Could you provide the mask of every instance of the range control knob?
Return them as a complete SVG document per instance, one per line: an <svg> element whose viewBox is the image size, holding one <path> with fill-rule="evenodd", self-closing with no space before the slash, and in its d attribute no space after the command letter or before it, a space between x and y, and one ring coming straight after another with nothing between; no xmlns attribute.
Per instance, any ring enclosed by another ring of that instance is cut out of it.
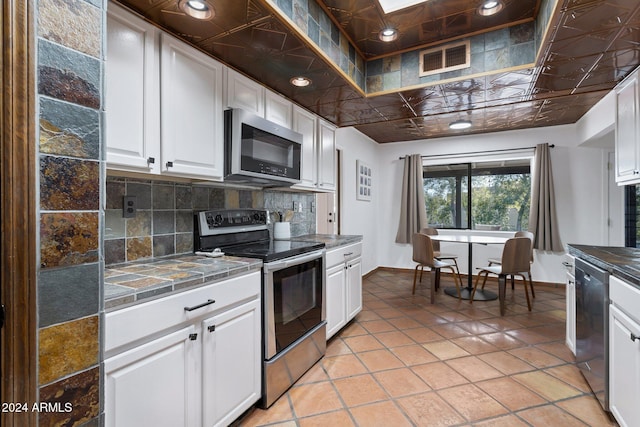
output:
<svg viewBox="0 0 640 427"><path fill-rule="evenodd" d="M223 216L221 214L217 214L215 217L214 222L216 226L222 225L223 221Z"/></svg>

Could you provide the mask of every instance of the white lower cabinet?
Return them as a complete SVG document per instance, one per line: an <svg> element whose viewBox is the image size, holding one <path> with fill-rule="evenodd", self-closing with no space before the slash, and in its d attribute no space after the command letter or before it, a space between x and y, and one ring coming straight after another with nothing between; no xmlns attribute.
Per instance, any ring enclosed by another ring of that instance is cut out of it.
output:
<svg viewBox="0 0 640 427"><path fill-rule="evenodd" d="M362 310L362 288L361 259L362 245L361 242L332 249L326 253L326 305L327 340L334 335Z"/></svg>
<svg viewBox="0 0 640 427"><path fill-rule="evenodd" d="M576 353L576 299L575 278L571 273L566 273L566 344L575 356Z"/></svg>
<svg viewBox="0 0 640 427"><path fill-rule="evenodd" d="M640 306L640 289L615 277L610 277L610 296L611 302L609 318L609 351L610 409L619 425L623 427L640 426L640 407L637 402L640 395L640 316L637 311Z"/></svg>
<svg viewBox="0 0 640 427"><path fill-rule="evenodd" d="M347 261L347 267L346 271L347 281L346 280L347 296L346 304L347 312L347 317L349 320L354 318L362 309L362 267L361 258L359 257Z"/></svg>
<svg viewBox="0 0 640 427"><path fill-rule="evenodd" d="M346 277L344 263L327 269L326 278L326 314L327 326L326 331L328 339L341 329L347 322L346 309L345 303L346 299Z"/></svg>
<svg viewBox="0 0 640 427"><path fill-rule="evenodd" d="M145 425L162 427L193 426L198 426L196 402L192 397L196 392L197 370L197 344L189 338L197 331L193 324L177 331L134 348L117 356L107 359L104 366L106 376L105 387L105 425L111 427L137 427Z"/></svg>
<svg viewBox="0 0 640 427"><path fill-rule="evenodd" d="M260 272L256 272L234 278L106 314L105 319L105 427L168 426L200 427L227 426L259 400L261 393L261 331Z"/></svg>
<svg viewBox="0 0 640 427"><path fill-rule="evenodd" d="M261 388L261 365L255 363L256 358L260 359L261 328L260 317L260 304L258 299L231 310L203 322L203 361L207 361L202 367L203 391L202 395L203 417L203 426L228 425L260 398Z"/></svg>

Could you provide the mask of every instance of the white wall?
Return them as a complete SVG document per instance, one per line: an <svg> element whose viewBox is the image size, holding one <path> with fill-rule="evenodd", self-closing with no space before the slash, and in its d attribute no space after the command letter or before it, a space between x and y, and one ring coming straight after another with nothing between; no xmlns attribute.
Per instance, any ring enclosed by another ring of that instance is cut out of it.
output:
<svg viewBox="0 0 640 427"><path fill-rule="evenodd" d="M363 134L353 128L342 128L336 130L337 149L341 151L341 173L340 204L341 234L363 235L362 269L364 274L376 269L379 265L378 243L380 223L378 219L382 197L378 190L382 176L379 165L378 144ZM372 195L370 201L356 200L356 160L364 161L372 167Z"/></svg>
<svg viewBox="0 0 640 427"><path fill-rule="evenodd" d="M338 130L337 139L344 156L342 206L342 234L362 234L364 238L364 249L363 264L365 273L379 266L405 268L413 268L410 245L395 244L395 237L398 226L402 167L403 163L398 157L416 153L424 155L461 153L512 148L531 147L544 142L557 145L552 151L552 160L556 194L558 219L563 243L605 245L609 242L607 225L608 207L608 189L606 164L608 148L581 147L585 134L603 136L600 130L608 126L602 124L591 126L584 121L581 125L570 125L426 140L383 144L377 144L354 129L348 128ZM564 276L561 254L543 253L537 252L532 274L537 281L564 283ZM355 159L362 159L372 164L374 171L374 196L371 202L355 201ZM500 255L500 247L474 247L474 267L486 265L486 257ZM467 272L467 246L459 244L443 245L442 251L458 253L462 271Z"/></svg>

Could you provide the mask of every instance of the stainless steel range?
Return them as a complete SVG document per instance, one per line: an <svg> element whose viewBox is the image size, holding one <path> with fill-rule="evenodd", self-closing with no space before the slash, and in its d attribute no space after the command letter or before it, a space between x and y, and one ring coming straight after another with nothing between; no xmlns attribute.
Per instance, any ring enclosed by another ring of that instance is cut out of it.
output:
<svg viewBox="0 0 640 427"><path fill-rule="evenodd" d="M325 252L324 244L291 240L272 240L267 226L268 214L267 210L238 209L232 210L203 211L195 215L194 251L216 255L216 249L228 255L261 259L263 263L262 295L263 317L262 327L263 349L263 389L261 406L266 409L325 354L326 346L325 296L324 285Z"/></svg>

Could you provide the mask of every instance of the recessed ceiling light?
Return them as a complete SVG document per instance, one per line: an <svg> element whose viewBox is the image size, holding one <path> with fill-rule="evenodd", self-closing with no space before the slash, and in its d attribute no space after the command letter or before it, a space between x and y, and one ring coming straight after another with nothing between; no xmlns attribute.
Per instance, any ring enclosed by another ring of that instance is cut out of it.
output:
<svg viewBox="0 0 640 427"><path fill-rule="evenodd" d="M495 14L499 12L503 9L504 5L501 0L484 0L478 9L478 13L482 16L490 16Z"/></svg>
<svg viewBox="0 0 640 427"><path fill-rule="evenodd" d="M295 86L300 87L305 87L310 85L311 84L311 80L309 78L301 76L297 76L299 77L294 77L290 79L290 83Z"/></svg>
<svg viewBox="0 0 640 427"><path fill-rule="evenodd" d="M458 120L449 124L449 128L453 130L461 130L470 128L472 125L471 121L467 120Z"/></svg>
<svg viewBox="0 0 640 427"><path fill-rule="evenodd" d="M178 7L187 15L196 19L204 20L208 20L212 19L215 15L215 11L213 7L208 0L178 0Z"/></svg>
<svg viewBox="0 0 640 427"><path fill-rule="evenodd" d="M380 40L384 42L390 42L396 40L398 36L398 32L396 29L392 28L386 28L382 30L381 30L378 35Z"/></svg>

